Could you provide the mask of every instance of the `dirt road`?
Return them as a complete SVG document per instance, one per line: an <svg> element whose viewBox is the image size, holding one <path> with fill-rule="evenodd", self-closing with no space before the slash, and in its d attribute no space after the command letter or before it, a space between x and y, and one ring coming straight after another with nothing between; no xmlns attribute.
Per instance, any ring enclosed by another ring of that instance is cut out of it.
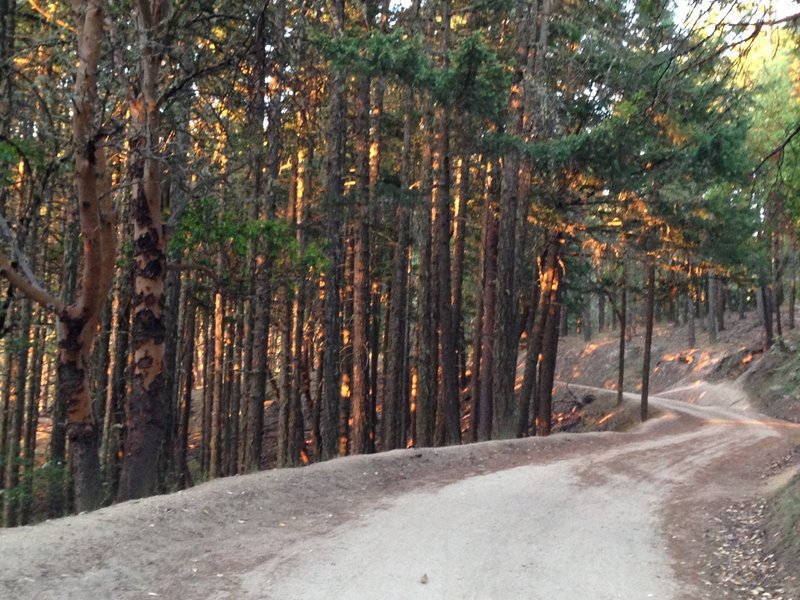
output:
<svg viewBox="0 0 800 600"><path fill-rule="evenodd" d="M706 385L689 387L651 400L664 414L631 434L560 435L435 450L405 450L368 457L353 457L298 470L262 473L212 482L181 493L116 506L93 513L0 533L0 597L18 599L194 598L233 599L435 599L691 599L719 597L716 589L702 583L707 519L719 503L764 491L770 464L800 442L798 428L744 412L741 393L732 385Z"/></svg>

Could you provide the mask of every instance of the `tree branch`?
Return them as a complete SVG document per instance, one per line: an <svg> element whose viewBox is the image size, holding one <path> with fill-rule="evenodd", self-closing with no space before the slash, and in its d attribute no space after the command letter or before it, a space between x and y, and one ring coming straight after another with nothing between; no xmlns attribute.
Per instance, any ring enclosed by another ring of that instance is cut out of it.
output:
<svg viewBox="0 0 800 600"><path fill-rule="evenodd" d="M0 213L0 236L5 239L10 247L11 255L11 260L14 266L22 271L22 273L27 279L30 285L39 292L47 294L43 287L36 277L16 242L16 237L4 216Z"/></svg>
<svg viewBox="0 0 800 600"><path fill-rule="evenodd" d="M11 284L30 299L40 305L48 311L57 315L63 312L65 308L65 304L58 299L47 292L33 285L27 278L22 275L9 263L8 259L4 254L0 253L0 275L6 277Z"/></svg>
<svg viewBox="0 0 800 600"><path fill-rule="evenodd" d="M798 123L787 137L773 150L766 156L762 160L754 170L753 169L752 175L756 175L761 169L770 159L783 152L786 147L800 132L800 123Z"/></svg>

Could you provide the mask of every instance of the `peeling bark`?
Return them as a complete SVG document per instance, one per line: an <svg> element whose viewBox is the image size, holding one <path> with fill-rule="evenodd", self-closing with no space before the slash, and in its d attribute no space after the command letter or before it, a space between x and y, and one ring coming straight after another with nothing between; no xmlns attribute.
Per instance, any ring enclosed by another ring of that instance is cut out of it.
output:
<svg viewBox="0 0 800 600"><path fill-rule="evenodd" d="M119 501L155 494L158 485L159 461L165 429L167 380L165 375L166 325L165 302L166 272L165 242L162 218L162 164L159 158L160 117L156 94L160 78L161 53L158 49L169 14L169 6L166 0L137 0L135 14L140 56L140 81L131 83L129 149L129 174L132 185L132 202L134 277L134 290L132 300L132 325L130 337L133 354L133 383L128 405L126 442L118 492Z"/></svg>

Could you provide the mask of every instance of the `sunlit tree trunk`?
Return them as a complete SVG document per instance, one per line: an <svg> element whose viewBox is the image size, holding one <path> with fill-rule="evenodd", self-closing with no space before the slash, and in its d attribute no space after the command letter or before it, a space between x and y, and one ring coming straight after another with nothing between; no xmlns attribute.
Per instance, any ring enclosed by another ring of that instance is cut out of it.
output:
<svg viewBox="0 0 800 600"><path fill-rule="evenodd" d="M354 202L355 206L355 220L353 224L354 246L352 340L353 358L351 394L351 416L352 420L350 450L353 455L367 452L370 433L368 412L369 400L368 338L369 320L370 248L369 204L370 172L370 100L371 78L366 72L357 75L355 107L355 122L353 127L355 170ZM374 16L375 2L368 0L364 3L364 17L366 32L370 29Z"/></svg>
<svg viewBox="0 0 800 600"><path fill-rule="evenodd" d="M324 278L324 313L323 317L324 337L322 375L322 396L321 417L322 459L331 459L339 453L339 420L341 389L340 354L342 348L340 302L341 273L343 256L341 215L344 187L343 175L344 165L345 105L344 76L334 68L329 81L330 97L330 128L327 157L326 216L325 232L328 243L328 263ZM332 17L334 21L334 36L341 37L344 31L345 0L332 0Z"/></svg>
<svg viewBox="0 0 800 600"><path fill-rule="evenodd" d="M213 479L220 476L223 415L224 347L224 330L225 300L221 291L217 289L215 293L213 320L213 380L205 385L211 385L209 453L209 463L208 468L209 478Z"/></svg>
<svg viewBox="0 0 800 600"><path fill-rule="evenodd" d="M538 435L545 436L550 435L552 424L552 393L554 380L560 328L559 324L562 307L562 299L563 287L562 280L563 274L560 266L556 266L553 272L542 340L542 350L537 383L537 395L535 403L538 405L536 426Z"/></svg>
<svg viewBox="0 0 800 600"><path fill-rule="evenodd" d="M541 268L538 282L535 289L538 293L538 297L533 324L529 333L525 367L519 400L520 404L520 419L517 432L518 436L524 435L531 424L530 415L537 421L539 413L539 404L537 384L540 359L547 317L549 313L549 304L552 298L552 292L556 279L562 235L553 231L549 236L546 248L540 260ZM535 434L537 429L534 421L532 430Z"/></svg>
<svg viewBox="0 0 800 600"><path fill-rule="evenodd" d="M73 122L76 164L76 184L84 255L80 289L75 302L59 311L58 327L59 349L58 376L58 393L62 396L67 415L67 435L70 444L74 486L74 504L77 511L91 510L99 505L101 498L98 425L92 408L87 376L87 360L93 339L94 330L111 284L115 259L114 211L110 189L110 179L98 124L99 104L97 93L97 79L103 33L104 7L100 0L74 0L72 4L78 28L78 67L75 83Z"/></svg>
<svg viewBox="0 0 800 600"><path fill-rule="evenodd" d="M474 442L478 441L478 430L481 399L480 395L481 391L482 351L482 339L484 312L484 292L486 272L485 251L487 237L490 233L490 221L493 217L489 207L489 195L487 187L484 194L485 200L482 220L480 250L478 259L478 275L476 283L475 306L475 316L473 324L472 355L472 363L470 379L470 396L471 408L469 434L469 441Z"/></svg>
<svg viewBox="0 0 800 600"><path fill-rule="evenodd" d="M353 282L354 260L354 241L351 236L347 236L346 245L344 249L343 286L341 292L342 316L342 348L340 357L341 367L341 401L339 407L339 454L343 456L349 454L350 450L351 431L350 424L352 413L352 405L351 401L352 391L353 358L352 332L354 296Z"/></svg>
<svg viewBox="0 0 800 600"><path fill-rule="evenodd" d="M304 375L307 370L304 366L304 344L305 340L307 280L306 273L301 270L295 295L293 309L293 327L291 355L292 363L290 368L291 380L288 423L290 440L290 455L295 464L300 464L301 454L304 450L304 415L303 411ZM309 143L309 148L299 148L297 157L298 169L295 202L292 212L293 225L295 229L295 238L301 255L306 249L306 222L308 218L308 196L311 192L310 188L312 180L308 163L313 160L313 151ZM299 125L301 131L305 129L305 121L301 117Z"/></svg>
<svg viewBox="0 0 800 600"><path fill-rule="evenodd" d="M464 337L463 306L463 290L465 267L465 254L467 231L467 207L470 185L470 164L469 155L464 155L460 160L458 164L456 187L457 192L453 228L452 299L452 320L455 339L455 347L460 387L466 384L466 350Z"/></svg>

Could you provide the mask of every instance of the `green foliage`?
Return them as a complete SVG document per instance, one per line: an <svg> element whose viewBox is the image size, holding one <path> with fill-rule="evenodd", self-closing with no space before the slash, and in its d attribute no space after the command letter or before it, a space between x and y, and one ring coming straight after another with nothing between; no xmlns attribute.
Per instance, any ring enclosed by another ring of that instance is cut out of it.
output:
<svg viewBox="0 0 800 600"><path fill-rule="evenodd" d="M450 69L433 71L431 78L435 99L443 104L460 108L471 115L494 122L498 121L503 113L506 103L506 93L510 80L508 71L501 62L496 52L489 48L480 33L474 33L464 39L450 54Z"/></svg>
<svg viewBox="0 0 800 600"><path fill-rule="evenodd" d="M61 506L66 506L65 499L70 479L68 469L63 465L56 465L49 462L32 468L25 468L19 484L13 488L1 491L6 501L11 503L18 508L23 507L29 516L29 522L34 523L42 521L52 516L52 507L56 505ZM4 461L0 461L0 466L5 467ZM23 467L23 461L18 459ZM58 494L58 498L53 497Z"/></svg>
<svg viewBox="0 0 800 600"><path fill-rule="evenodd" d="M449 54L450 68L445 70L434 65L425 51L420 37L410 35L401 28L388 32L355 30L334 38L317 30L310 36L334 68L344 73L363 74L371 76L393 77L407 85L430 89L437 102L463 109L472 115L494 121L499 118L505 105L509 76L497 53L488 46L481 33L475 32L463 39Z"/></svg>
<svg viewBox="0 0 800 600"><path fill-rule="evenodd" d="M24 161L26 166L32 169L42 169L46 164L45 152L39 143L35 140L30 140L22 138L6 138L0 140L0 185L5 186L10 184L13 180L12 173L16 167L20 160Z"/></svg>
<svg viewBox="0 0 800 600"><path fill-rule="evenodd" d="M429 69L429 60L423 49L422 42L419 37L411 35L399 28L387 33L376 29L365 32L361 30L351 31L335 38L322 31L311 31L311 40L320 50L324 58L331 62L333 68L344 73L357 73L375 76L395 77L406 84L415 85L424 80Z"/></svg>
<svg viewBox="0 0 800 600"><path fill-rule="evenodd" d="M707 130L704 128L699 134L694 145L694 150L690 155L690 159L694 165L705 167L709 173L728 179L739 180L748 172L749 162L744 151L744 142L748 126L747 122L742 120L731 123L724 123L714 129Z"/></svg>
<svg viewBox="0 0 800 600"><path fill-rule="evenodd" d="M170 253L180 254L192 250L194 261L209 268L214 268L213 257L222 251L241 260L247 256L248 248L253 245L265 254L273 266L273 274L277 281L288 281L302 271L313 269L322 270L326 265L325 254L318 244L312 241L306 245L302 254L293 227L282 220L255 219L223 206L215 197L205 197L191 205L184 213L174 234L170 240ZM236 274L226 273L225 278Z"/></svg>
<svg viewBox="0 0 800 600"><path fill-rule="evenodd" d="M16 150L6 142L0 141L0 185L5 186L11 183L11 170L16 157Z"/></svg>

